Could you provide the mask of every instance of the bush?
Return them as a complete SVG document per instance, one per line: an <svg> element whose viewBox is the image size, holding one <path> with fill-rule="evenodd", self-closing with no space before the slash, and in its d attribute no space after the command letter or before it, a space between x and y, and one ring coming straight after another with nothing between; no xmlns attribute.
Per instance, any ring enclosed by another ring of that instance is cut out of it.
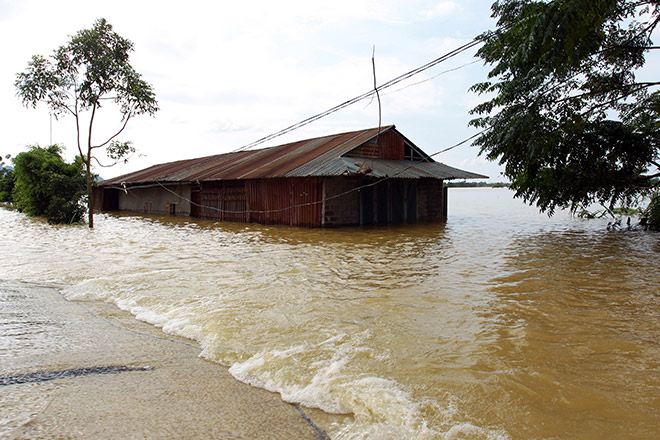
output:
<svg viewBox="0 0 660 440"><path fill-rule="evenodd" d="M79 222L86 211L82 202L86 192L85 172L82 159L78 156L72 165L67 163L61 157L61 149L57 144L46 148L36 146L30 147L29 151L18 154L13 160L14 164L15 185L13 192L13 200L16 206L20 211L32 216L43 216L51 223L63 223L67 224Z"/></svg>
<svg viewBox="0 0 660 440"><path fill-rule="evenodd" d="M11 203L13 200L12 196L13 190L15 183L15 176L13 170L8 168L2 168L0 171L0 202Z"/></svg>

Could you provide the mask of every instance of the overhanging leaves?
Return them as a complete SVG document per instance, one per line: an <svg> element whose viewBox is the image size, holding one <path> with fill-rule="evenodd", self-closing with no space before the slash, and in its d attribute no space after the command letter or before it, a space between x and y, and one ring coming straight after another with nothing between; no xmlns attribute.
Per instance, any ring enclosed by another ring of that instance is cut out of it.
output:
<svg viewBox="0 0 660 440"><path fill-rule="evenodd" d="M493 15L497 20L497 29L482 35L484 44L477 54L492 66L488 81L476 84L470 89L479 94L496 94L492 98L474 108L471 113L479 116L470 123L478 128L491 128L474 142L486 157L501 162L518 196L550 213L557 207L569 206L573 208L594 202L612 204L644 192L652 184L660 146L658 117L660 113L659 82L638 82L634 71L643 66L652 43L650 37L660 18L659 1L638 2L619 0L558 0L554 1L504 0L493 4Z"/></svg>

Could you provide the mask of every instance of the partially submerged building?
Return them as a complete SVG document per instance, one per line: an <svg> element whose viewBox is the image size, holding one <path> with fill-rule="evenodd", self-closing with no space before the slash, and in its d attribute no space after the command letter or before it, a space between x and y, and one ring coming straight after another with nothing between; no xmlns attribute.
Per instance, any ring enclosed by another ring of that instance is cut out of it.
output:
<svg viewBox="0 0 660 440"><path fill-rule="evenodd" d="M447 217L447 192L443 180L485 178L481 175L451 167L435 161L402 134L393 125L319 137L258 150L241 151L161 164L101 182L95 192L95 205L105 211L126 211L180 215L231 221L311 227L320 227L414 222Z"/></svg>

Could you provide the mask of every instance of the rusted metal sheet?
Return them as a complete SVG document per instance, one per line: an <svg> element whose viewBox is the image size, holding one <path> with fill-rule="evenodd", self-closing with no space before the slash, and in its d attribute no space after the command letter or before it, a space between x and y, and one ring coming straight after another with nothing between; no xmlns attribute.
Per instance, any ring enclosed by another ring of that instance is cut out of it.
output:
<svg viewBox="0 0 660 440"><path fill-rule="evenodd" d="M415 179L424 178L431 178L443 180L456 179L487 178L481 175L462 170L437 162L410 161L404 160L396 161L376 159L343 158L349 169L359 169L362 164L369 169L366 175L373 177L384 178L382 177ZM355 166L350 167L349 160L353 160Z"/></svg>
<svg viewBox="0 0 660 440"><path fill-rule="evenodd" d="M413 144L392 125L321 137L258 150L236 152L161 164L101 182L99 186L116 188L122 185L133 186L179 182L195 183L291 177L335 176L368 174L372 177L390 177L415 178L428 177L441 179L464 178L481 178L486 177L437 163ZM238 199L231 202L234 206L233 211L238 211L242 203ZM200 196L205 195L202 188Z"/></svg>
<svg viewBox="0 0 660 440"><path fill-rule="evenodd" d="M375 159L379 157L380 152L376 139L372 139L349 152L346 156L358 157L371 158Z"/></svg>
<svg viewBox="0 0 660 440"><path fill-rule="evenodd" d="M404 160L404 138L398 134L395 130L389 130L379 135L378 137L379 155L379 159L392 160Z"/></svg>
<svg viewBox="0 0 660 440"><path fill-rule="evenodd" d="M246 185L244 181L222 181L221 198L222 220L229 221L237 221L244 222L248 220L248 209L246 189Z"/></svg>
<svg viewBox="0 0 660 440"><path fill-rule="evenodd" d="M189 181L193 182L280 177L285 177L296 169L313 161L328 160L339 157L371 139L378 133L378 129L366 129L358 131L316 138L264 149L229 153L188 160L184 160L157 165L135 172L104 181L102 186L135 183ZM382 131L395 130L394 126L383 127Z"/></svg>
<svg viewBox="0 0 660 440"><path fill-rule="evenodd" d="M282 178L254 179L246 180L246 191L248 199L249 213L249 221L265 224L281 224L293 226L314 227L321 227L322 191L320 178Z"/></svg>
<svg viewBox="0 0 660 440"><path fill-rule="evenodd" d="M371 158L375 159L396 160L403 160L405 156L405 139L395 130L387 130L382 132L375 137L347 153L346 156Z"/></svg>
<svg viewBox="0 0 660 440"><path fill-rule="evenodd" d="M222 219L221 189L222 185L220 182L205 182L200 185L199 194L199 205L195 210L199 213L198 216L202 218L209 218Z"/></svg>

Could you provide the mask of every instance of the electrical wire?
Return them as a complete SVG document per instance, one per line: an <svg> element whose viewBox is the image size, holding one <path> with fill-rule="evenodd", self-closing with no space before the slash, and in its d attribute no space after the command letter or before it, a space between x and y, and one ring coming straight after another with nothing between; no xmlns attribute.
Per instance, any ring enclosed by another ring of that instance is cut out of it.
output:
<svg viewBox="0 0 660 440"><path fill-rule="evenodd" d="M404 81L445 61L482 43L481 37L476 37L469 42L443 55L424 65L405 73L382 84L364 93L322 112L291 125L281 130L244 145L232 152L243 151L264 143L293 131L332 114L349 106L380 93L380 92Z"/></svg>
<svg viewBox="0 0 660 440"><path fill-rule="evenodd" d="M396 178L415 166L412 164L392 175L383 177L373 182L356 187L330 197L325 197L316 201L292 205L282 208L266 210L253 210L249 209L243 210L229 210L201 204L193 201L183 196L169 188L163 183L156 180L155 183L137 186L126 187L123 181L119 186L109 186L108 189L119 189L129 194L129 190L156 187L161 187L182 200L200 208L215 211L221 214L233 214L238 215L261 214L281 213L289 210L322 204L328 201L333 200L369 187L375 186L388 180ZM429 155L424 159L428 162L430 158L451 150L465 144L473 139L491 129L487 128L449 147Z"/></svg>
<svg viewBox="0 0 660 440"><path fill-rule="evenodd" d="M378 86L376 82L375 59L375 46L372 61L374 84L374 88L369 91L320 113L303 120L286 128L245 145L232 152L244 151L288 133L365 99L376 96L379 101L379 128L378 135L380 135L381 117L380 92L435 66L481 43L478 37L469 42L447 53L424 65L403 74ZM315 201L293 205L282 208L266 210L229 210L201 204L193 201L174 191L161 182L156 180L154 184L127 187L123 181L120 186L109 186L108 188L123 190L128 195L130 190L158 186L178 197L178 198L202 209L216 211L222 214L232 214L241 215L278 213L305 207L318 205L363 189L374 186L386 181L397 177L413 167L413 164L390 176L386 176L372 182L353 188L341 193ZM427 156L424 161L430 161L432 157L451 150L468 142L488 130L487 128L454 145ZM404 89L427 82L444 74L478 62L478 60L444 71L430 78L401 88L390 93L395 93Z"/></svg>

